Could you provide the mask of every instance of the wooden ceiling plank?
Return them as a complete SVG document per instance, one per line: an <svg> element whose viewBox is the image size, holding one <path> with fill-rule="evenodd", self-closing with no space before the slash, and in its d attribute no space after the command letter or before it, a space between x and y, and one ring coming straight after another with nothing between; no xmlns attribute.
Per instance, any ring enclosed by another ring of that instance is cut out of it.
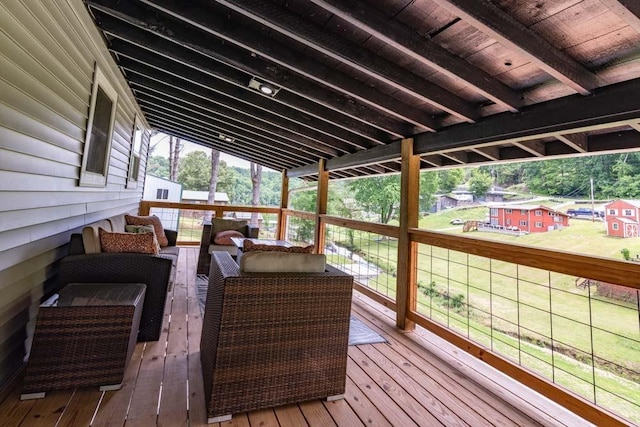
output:
<svg viewBox="0 0 640 427"><path fill-rule="evenodd" d="M493 38L506 47L520 52L552 76L582 95L588 95L591 90L600 86L599 78L576 61L558 49L538 34L517 21L487 0L433 0L435 1L479 30Z"/></svg>
<svg viewBox="0 0 640 427"><path fill-rule="evenodd" d="M468 164L469 162L469 157L467 153L463 151L458 151L456 152L443 152L439 153L440 155L448 158L459 164Z"/></svg>
<svg viewBox="0 0 640 427"><path fill-rule="evenodd" d="M172 0L141 0L142 3L169 16L222 39L223 40L248 51L253 55L261 57L298 74L346 95L392 116L405 121L425 130L437 130L438 122L425 112L393 99L376 89L342 73L338 73L311 57L303 57L285 46L265 40L260 36L228 24L225 20L215 14L207 14L189 9L178 9ZM113 5L107 0L88 0L92 7L105 7L102 3ZM117 5L119 9L130 7L130 2L121 2ZM155 27L154 22L143 21L139 24L152 28Z"/></svg>
<svg viewBox="0 0 640 427"><path fill-rule="evenodd" d="M287 178L299 178L311 175L317 174L319 167L319 162L314 163L290 169L286 171Z"/></svg>
<svg viewBox="0 0 640 427"><path fill-rule="evenodd" d="M500 159L500 148L497 146L488 146L490 147L475 148L471 148L471 150L479 154L492 161L499 161Z"/></svg>
<svg viewBox="0 0 640 427"><path fill-rule="evenodd" d="M580 153L584 153L588 152L588 146L587 135L584 133L577 133L573 134L563 134L557 135L557 139L563 142L568 146Z"/></svg>
<svg viewBox="0 0 640 427"><path fill-rule="evenodd" d="M545 149L545 145L542 141L530 140L525 141L515 141L511 143L515 146L537 157L545 157L546 152Z"/></svg>
<svg viewBox="0 0 640 427"><path fill-rule="evenodd" d="M640 2L637 0L599 0L601 2L624 21L632 27L635 31L640 32Z"/></svg>
<svg viewBox="0 0 640 427"><path fill-rule="evenodd" d="M465 60L454 54L432 41L419 35L397 21L395 21L359 0L351 0L346 5L344 1L332 0L310 0L315 4L334 14L347 22L368 33L406 55L455 79L462 80L468 85L487 98L513 112L517 111L523 104L523 98L521 94Z"/></svg>
<svg viewBox="0 0 640 427"><path fill-rule="evenodd" d="M219 3L249 18L352 68L411 96L467 121L473 122L479 118L479 112L478 108L454 94L405 70L394 63L374 54L367 50L330 34L321 28L301 20L287 10L272 3L259 0L214 0Z"/></svg>
<svg viewBox="0 0 640 427"><path fill-rule="evenodd" d="M436 155L431 155L427 156L422 156L421 159L422 161L427 163L437 168L443 165L442 159L440 156Z"/></svg>
<svg viewBox="0 0 640 427"><path fill-rule="evenodd" d="M629 126L639 132L640 132L640 123L629 123Z"/></svg>

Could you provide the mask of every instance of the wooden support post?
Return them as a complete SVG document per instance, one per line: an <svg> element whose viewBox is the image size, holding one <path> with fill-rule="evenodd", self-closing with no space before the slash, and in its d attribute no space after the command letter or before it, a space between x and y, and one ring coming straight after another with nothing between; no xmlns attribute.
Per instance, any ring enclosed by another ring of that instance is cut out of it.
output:
<svg viewBox="0 0 640 427"><path fill-rule="evenodd" d="M321 159L319 163L317 190L316 217L315 232L314 244L315 244L315 253L324 253L325 237L325 225L322 221L320 215L326 214L327 210L329 174L325 167L325 160Z"/></svg>
<svg viewBox="0 0 640 427"><path fill-rule="evenodd" d="M416 244L411 242L408 230L418 226L420 162L419 156L413 154L413 139L403 139L402 144L401 177L401 196L399 216L399 230L397 264L397 290L396 294L397 316L397 326L406 330L414 329L414 323L407 319L408 312L416 309L416 294L415 265L417 260L416 249Z"/></svg>
<svg viewBox="0 0 640 427"><path fill-rule="evenodd" d="M150 203L147 201L141 201L139 207L138 215L143 216L147 216L150 214L151 206L150 208Z"/></svg>
<svg viewBox="0 0 640 427"><path fill-rule="evenodd" d="M289 187L289 179L287 175L287 171L283 169L282 173L281 192L280 207L280 211L278 217L277 235L277 239L282 240L286 240L287 224L286 218L283 213L283 209L288 209Z"/></svg>

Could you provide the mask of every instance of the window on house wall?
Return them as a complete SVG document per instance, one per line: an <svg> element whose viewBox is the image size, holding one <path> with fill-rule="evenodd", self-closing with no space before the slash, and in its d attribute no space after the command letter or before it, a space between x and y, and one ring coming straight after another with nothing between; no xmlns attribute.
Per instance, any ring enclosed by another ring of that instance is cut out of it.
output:
<svg viewBox="0 0 640 427"><path fill-rule="evenodd" d="M613 216L617 215L617 210L615 209L609 209L608 212L609 215L615 215Z"/></svg>
<svg viewBox="0 0 640 427"><path fill-rule="evenodd" d="M505 213L510 214L512 213L512 209L505 209Z"/></svg>
<svg viewBox="0 0 640 427"><path fill-rule="evenodd" d="M127 188L137 188L138 181L140 180L140 162L143 139L143 129L138 117L136 115L132 132L131 143L131 148L128 179L127 184Z"/></svg>
<svg viewBox="0 0 640 427"><path fill-rule="evenodd" d="M521 215L527 215L527 210L524 210L524 209L520 211Z"/></svg>
<svg viewBox="0 0 640 427"><path fill-rule="evenodd" d="M543 214L542 210L535 210L534 214L536 215L534 216L542 216Z"/></svg>
<svg viewBox="0 0 640 427"><path fill-rule="evenodd" d="M164 200L168 199L168 189L157 189L156 198L156 199L160 200L164 199Z"/></svg>
<svg viewBox="0 0 640 427"><path fill-rule="evenodd" d="M543 226L542 222L535 222L535 224L534 224L536 228L542 228Z"/></svg>
<svg viewBox="0 0 640 427"><path fill-rule="evenodd" d="M527 225L527 221L520 221L519 224L521 226L526 227Z"/></svg>
<svg viewBox="0 0 640 427"><path fill-rule="evenodd" d="M490 208L490 214L491 216L495 216L498 215L498 209L496 208Z"/></svg>
<svg viewBox="0 0 640 427"><path fill-rule="evenodd" d="M632 216L633 214L632 215L632 210L630 209L625 209L624 211L624 215L627 216Z"/></svg>
<svg viewBox="0 0 640 427"><path fill-rule="evenodd" d="M618 223L612 223L612 229L614 230L618 230L619 228Z"/></svg>
<svg viewBox="0 0 640 427"><path fill-rule="evenodd" d="M96 64L86 133L84 146L79 185L84 186L93 186L102 187L106 186L110 159L110 154L117 102L117 92Z"/></svg>

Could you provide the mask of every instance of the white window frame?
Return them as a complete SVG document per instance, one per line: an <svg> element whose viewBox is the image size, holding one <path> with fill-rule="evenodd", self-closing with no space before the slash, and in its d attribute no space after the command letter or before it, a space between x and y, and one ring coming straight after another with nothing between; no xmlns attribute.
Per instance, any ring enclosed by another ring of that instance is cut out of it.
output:
<svg viewBox="0 0 640 427"><path fill-rule="evenodd" d="M520 220L519 223L520 226L525 227L527 226L527 221L523 220Z"/></svg>
<svg viewBox="0 0 640 427"><path fill-rule="evenodd" d="M535 210L534 213L535 216L541 216L543 215L542 210Z"/></svg>
<svg viewBox="0 0 640 427"><path fill-rule="evenodd" d="M619 230L619 226L618 223L614 222L612 224L612 230L617 230L615 231Z"/></svg>
<svg viewBox="0 0 640 427"><path fill-rule="evenodd" d="M132 131L131 142L131 146L127 187L129 189L136 189L140 180L140 171L141 155L143 148L143 144L144 130L137 115L136 114Z"/></svg>
<svg viewBox="0 0 640 427"><path fill-rule="evenodd" d="M505 213L507 214L511 214L513 213L512 209L508 209L510 208L506 209L505 208Z"/></svg>
<svg viewBox="0 0 640 427"><path fill-rule="evenodd" d="M534 223L534 226L537 228L541 228L543 227L543 223L539 221L538 221Z"/></svg>
<svg viewBox="0 0 640 427"><path fill-rule="evenodd" d="M79 182L79 186L102 187L106 187L110 161L110 157L116 113L118 97L117 92L100 69L96 62L94 76L89 113L85 138ZM99 88L112 103L106 139L105 151L104 156L103 173L87 170L87 165L93 145L93 140L92 135L94 124L97 96Z"/></svg>
<svg viewBox="0 0 640 427"><path fill-rule="evenodd" d="M633 216L633 210L631 209L624 209L624 216Z"/></svg>
<svg viewBox="0 0 640 427"><path fill-rule="evenodd" d="M608 209L608 214L614 216L618 215L617 214L617 210L615 209Z"/></svg>

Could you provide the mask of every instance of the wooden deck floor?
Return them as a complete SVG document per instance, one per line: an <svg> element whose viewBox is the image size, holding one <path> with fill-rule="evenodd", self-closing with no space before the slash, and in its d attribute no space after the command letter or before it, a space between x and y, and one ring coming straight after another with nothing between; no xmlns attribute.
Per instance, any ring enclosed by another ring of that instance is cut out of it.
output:
<svg viewBox="0 0 640 427"><path fill-rule="evenodd" d="M333 402L319 400L236 415L226 426L390 426L443 426L587 425L583 420L521 387L438 340L420 332L402 333L394 328L391 313L360 294L355 294L352 309L353 313L386 338L389 342L349 347L348 374L345 399ZM163 334L158 342L138 344L125 378L123 388L117 391L100 392L95 388L60 391L48 394L43 400L19 401L19 386L0 406L0 425L21 427L48 426L200 426L206 424L199 356L201 321L195 286L196 248L182 248L180 257L177 282L167 303Z"/></svg>

